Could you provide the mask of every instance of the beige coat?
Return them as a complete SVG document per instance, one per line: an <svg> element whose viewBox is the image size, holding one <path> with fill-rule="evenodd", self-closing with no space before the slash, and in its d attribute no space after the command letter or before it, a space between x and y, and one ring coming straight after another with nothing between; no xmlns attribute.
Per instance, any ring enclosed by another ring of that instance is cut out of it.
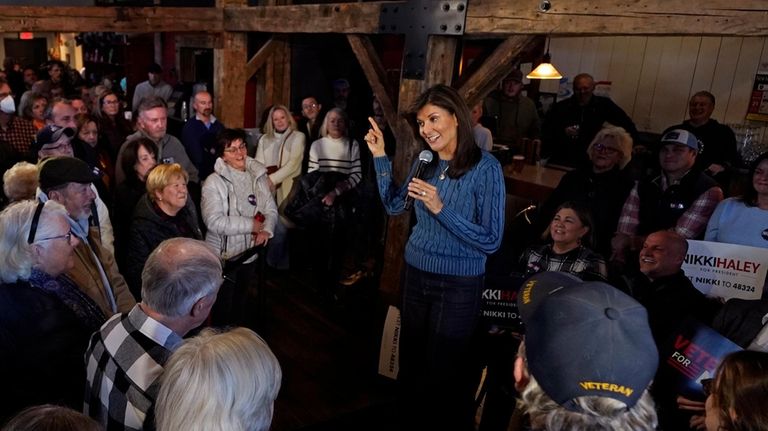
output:
<svg viewBox="0 0 768 431"><path fill-rule="evenodd" d="M111 309L98 267L89 250L89 245L81 240L75 250L75 267L65 274L85 293L97 304L108 318L116 313ZM111 284L111 290L115 298L118 313L127 313L132 309L136 302L129 290L123 277L119 272L113 254L102 247L94 228L90 228L88 238L96 255L101 262L107 278Z"/></svg>
<svg viewBox="0 0 768 431"><path fill-rule="evenodd" d="M300 174L305 145L305 136L302 132L294 130L286 137L287 132L283 134L281 139L276 136L262 135L259 140L254 159L266 166L278 166L277 170L269 175L270 180L277 188L275 198L278 207L290 192L294 181Z"/></svg>

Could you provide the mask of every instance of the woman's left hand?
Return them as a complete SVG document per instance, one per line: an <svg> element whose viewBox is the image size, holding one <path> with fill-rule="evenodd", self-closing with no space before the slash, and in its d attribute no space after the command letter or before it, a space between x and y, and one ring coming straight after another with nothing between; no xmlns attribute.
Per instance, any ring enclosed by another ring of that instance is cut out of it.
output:
<svg viewBox="0 0 768 431"><path fill-rule="evenodd" d="M438 194L436 187L418 178L413 178L411 182L408 185L409 196L424 203L428 210L434 214L438 214L443 208L443 204Z"/></svg>
<svg viewBox="0 0 768 431"><path fill-rule="evenodd" d="M266 245L270 237L269 233L265 231L259 231L254 237L255 246Z"/></svg>

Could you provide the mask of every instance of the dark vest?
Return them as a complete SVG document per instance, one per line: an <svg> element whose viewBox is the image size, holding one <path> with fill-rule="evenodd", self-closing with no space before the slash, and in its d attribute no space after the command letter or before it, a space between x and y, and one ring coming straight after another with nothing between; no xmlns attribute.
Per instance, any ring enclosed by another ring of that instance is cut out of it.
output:
<svg viewBox="0 0 768 431"><path fill-rule="evenodd" d="M689 171L678 184L669 186L665 191L661 191L661 175L649 182L645 181L640 183L638 190L640 205L638 234L646 235L656 231L668 229L675 226L679 218L701 194L718 184L706 174L693 171Z"/></svg>

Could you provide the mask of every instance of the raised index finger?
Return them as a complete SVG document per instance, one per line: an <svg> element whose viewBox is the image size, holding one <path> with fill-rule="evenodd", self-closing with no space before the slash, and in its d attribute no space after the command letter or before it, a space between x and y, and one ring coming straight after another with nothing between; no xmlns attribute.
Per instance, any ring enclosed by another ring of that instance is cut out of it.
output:
<svg viewBox="0 0 768 431"><path fill-rule="evenodd" d="M375 120L371 117L368 117L368 120L371 125L372 128L376 134L380 134L382 133L378 125Z"/></svg>

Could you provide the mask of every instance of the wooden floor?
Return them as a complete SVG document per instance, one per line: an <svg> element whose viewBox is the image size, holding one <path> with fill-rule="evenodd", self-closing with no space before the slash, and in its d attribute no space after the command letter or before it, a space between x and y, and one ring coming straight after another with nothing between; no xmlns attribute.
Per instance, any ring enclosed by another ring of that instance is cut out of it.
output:
<svg viewBox="0 0 768 431"><path fill-rule="evenodd" d="M282 387L276 402L272 431L307 430L393 430L393 416L394 382L377 374L378 351L386 305L380 300L375 280L368 279L342 291L336 299L316 289L311 271L296 271L278 272L266 270L265 274L264 305L263 319L254 326L270 345L281 364L283 372Z"/></svg>

